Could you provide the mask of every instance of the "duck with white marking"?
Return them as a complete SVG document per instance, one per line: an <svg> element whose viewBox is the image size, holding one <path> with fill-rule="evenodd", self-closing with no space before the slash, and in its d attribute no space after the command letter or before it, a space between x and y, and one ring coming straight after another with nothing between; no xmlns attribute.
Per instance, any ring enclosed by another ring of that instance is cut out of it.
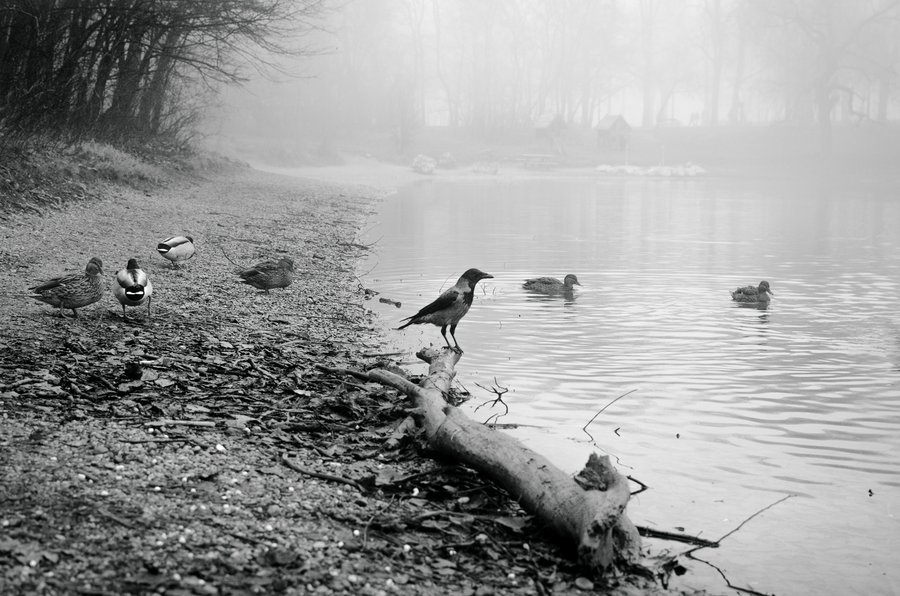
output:
<svg viewBox="0 0 900 596"><path fill-rule="evenodd" d="M126 307L130 306L135 307L147 304L148 318L151 313L151 300L153 289L152 284L146 272L141 269L136 259L130 258L125 268L116 273L113 293L123 308L123 319L127 319Z"/></svg>
<svg viewBox="0 0 900 596"><path fill-rule="evenodd" d="M193 239L189 236L173 236L161 242L157 246L157 250L162 257L172 262L173 267L177 268L179 263L187 260L193 257L196 251Z"/></svg>

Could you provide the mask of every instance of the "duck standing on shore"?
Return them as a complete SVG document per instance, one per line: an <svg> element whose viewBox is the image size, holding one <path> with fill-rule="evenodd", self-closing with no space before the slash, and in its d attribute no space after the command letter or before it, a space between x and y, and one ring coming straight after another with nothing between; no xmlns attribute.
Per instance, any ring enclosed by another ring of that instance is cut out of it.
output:
<svg viewBox="0 0 900 596"><path fill-rule="evenodd" d="M552 294L557 293L572 292L575 285L581 286L577 278L574 274L567 274L562 282L559 279L551 277L544 277L529 279L524 282L523 288L529 291L534 292Z"/></svg>
<svg viewBox="0 0 900 596"><path fill-rule="evenodd" d="M269 293L269 290L275 288L285 288L292 283L292 276L294 268L294 263L292 259L284 257L276 261L263 261L249 268L238 271L238 275L242 278L242 282Z"/></svg>
<svg viewBox="0 0 900 596"><path fill-rule="evenodd" d="M76 309L99 301L106 289L102 279L102 261L98 258L94 257L89 260L83 274L76 274L56 277L28 289L35 294L30 297L59 308L60 317L64 317L63 309L71 309L76 319L78 315Z"/></svg>
<svg viewBox="0 0 900 596"><path fill-rule="evenodd" d="M453 287L445 291L436 299L413 315L402 320L408 322L400 326L398 330L413 324L422 324L429 323L441 327L441 332L448 348L456 350L461 353L462 351L455 337L455 330L459 322L467 313L473 302L475 285L482 279L493 278L493 276L475 268L471 268L464 273ZM448 325L455 345L455 349L450 343L446 336L446 332Z"/></svg>
<svg viewBox="0 0 900 596"><path fill-rule="evenodd" d="M193 257L196 251L193 240L190 236L173 236L161 242L157 246L157 251L166 259L172 262L173 267L177 268L180 261L185 261Z"/></svg>
<svg viewBox="0 0 900 596"><path fill-rule="evenodd" d="M114 295L123 307L123 319L127 319L126 312L126 306L136 307L146 303L149 317L151 312L150 306L153 288L147 273L140 268L135 258L130 258L127 263L126 268L119 270L116 274L113 290Z"/></svg>
<svg viewBox="0 0 900 596"><path fill-rule="evenodd" d="M760 282L758 286L748 286L739 288L731 292L732 297L734 301L745 303L768 303L774 294L770 289L769 282L764 280Z"/></svg>

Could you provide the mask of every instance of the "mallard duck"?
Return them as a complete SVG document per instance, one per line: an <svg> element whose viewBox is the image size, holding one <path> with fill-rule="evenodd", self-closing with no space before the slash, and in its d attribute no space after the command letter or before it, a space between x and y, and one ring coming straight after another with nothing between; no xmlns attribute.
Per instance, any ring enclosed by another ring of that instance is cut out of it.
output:
<svg viewBox="0 0 900 596"><path fill-rule="evenodd" d="M494 277L477 269L473 268L468 270L460 277L455 286L445 291L435 300L420 310L414 315L402 320L409 321L397 329L402 329L410 325L429 323L439 326L448 348L453 349L446 337L446 332L448 325L457 351L462 351L455 337L455 330L458 324L468 311L472 304L474 295L474 286L482 279Z"/></svg>
<svg viewBox="0 0 900 596"><path fill-rule="evenodd" d="M59 316L64 316L63 309L71 309L75 318L77 318L77 308L87 306L100 300L105 290L105 286L102 279L102 262L99 258L93 257L88 262L84 273L57 277L35 286L28 288L35 294L30 297L59 308Z"/></svg>
<svg viewBox="0 0 900 596"><path fill-rule="evenodd" d="M529 279L524 282L523 288L532 292L551 293L571 292L575 285L581 285L577 278L574 274L567 274L562 282L556 278L548 277L544 277Z"/></svg>
<svg viewBox="0 0 900 596"><path fill-rule="evenodd" d="M175 236L158 243L157 250L163 257L172 262L173 267L178 267L178 262L187 260L193 257L195 253L195 248L193 240L190 236Z"/></svg>
<svg viewBox="0 0 900 596"><path fill-rule="evenodd" d="M769 302L774 293L770 289L769 282L765 281L761 281L758 286L748 286L739 288L731 292L733 300L745 303L760 303Z"/></svg>
<svg viewBox="0 0 900 596"><path fill-rule="evenodd" d="M113 287L113 293L123 307L123 319L127 319L126 312L126 306L139 306L146 303L148 308L148 318L150 314L150 306L153 288L147 273L140 268L136 259L132 258L127 261L126 268L119 270L116 274L115 279L116 283Z"/></svg>
<svg viewBox="0 0 900 596"><path fill-rule="evenodd" d="M259 289L264 290L267 294L271 288L284 288L288 286L292 283L292 275L294 268L294 263L292 259L284 257L276 261L264 261L246 269L241 270L237 273L242 279L242 283L247 284Z"/></svg>

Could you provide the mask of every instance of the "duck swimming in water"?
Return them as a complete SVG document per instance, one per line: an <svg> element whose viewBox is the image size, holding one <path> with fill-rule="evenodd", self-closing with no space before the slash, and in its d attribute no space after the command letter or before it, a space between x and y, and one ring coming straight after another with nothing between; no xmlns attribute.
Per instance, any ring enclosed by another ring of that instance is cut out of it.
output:
<svg viewBox="0 0 900 596"><path fill-rule="evenodd" d="M150 314L150 305L153 288L147 273L140 268L136 259L132 258L127 261L126 268L119 270L116 274L113 290L114 295L123 307L123 319L126 319L126 306L139 306L146 303L148 308L148 318Z"/></svg>
<svg viewBox="0 0 900 596"><path fill-rule="evenodd" d="M582 286L574 274L567 274L562 282L556 278L550 277L544 277L529 279L524 282L523 288L532 292L549 293L555 293L572 292L574 285Z"/></svg>
<svg viewBox="0 0 900 596"><path fill-rule="evenodd" d="M769 281L761 281L758 286L748 286L739 288L731 292L732 297L734 301L745 303L768 303L774 294L770 289Z"/></svg>
<svg viewBox="0 0 900 596"><path fill-rule="evenodd" d="M30 297L59 308L59 316L64 316L63 309L71 309L75 318L77 318L77 308L83 307L99 301L106 289L102 279L102 262L99 258L93 257L88 262L84 273L57 277L51 279L41 284L28 288L35 294Z"/></svg>
<svg viewBox="0 0 900 596"><path fill-rule="evenodd" d="M242 282L269 293L269 289L276 288L284 288L288 286L292 283L292 275L294 268L294 263L292 259L284 257L276 261L264 261L252 267L239 271L238 275L242 278Z"/></svg>
<svg viewBox="0 0 900 596"><path fill-rule="evenodd" d="M173 236L159 243L156 250L166 259L172 262L173 267L178 267L178 262L187 260L193 257L195 253L195 248L193 240L190 236Z"/></svg>

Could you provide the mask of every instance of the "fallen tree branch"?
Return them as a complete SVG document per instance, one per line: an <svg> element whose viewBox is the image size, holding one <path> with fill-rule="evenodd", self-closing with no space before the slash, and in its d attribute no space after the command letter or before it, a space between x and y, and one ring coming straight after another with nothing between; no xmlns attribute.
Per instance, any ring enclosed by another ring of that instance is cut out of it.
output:
<svg viewBox="0 0 900 596"><path fill-rule="evenodd" d="M630 496L627 480L612 467L608 458L592 454L577 481L553 465L549 460L510 437L471 420L444 400L455 375L454 367L462 355L454 350L427 348L416 355L430 365L427 377L418 385L397 374L379 369L364 372L325 368L398 389L411 398L414 406L412 414L426 441L428 448L440 456L473 468L504 489L547 528L577 549L579 563L597 572L609 571L618 561L635 562L639 556L640 538L637 529L623 512Z"/></svg>

